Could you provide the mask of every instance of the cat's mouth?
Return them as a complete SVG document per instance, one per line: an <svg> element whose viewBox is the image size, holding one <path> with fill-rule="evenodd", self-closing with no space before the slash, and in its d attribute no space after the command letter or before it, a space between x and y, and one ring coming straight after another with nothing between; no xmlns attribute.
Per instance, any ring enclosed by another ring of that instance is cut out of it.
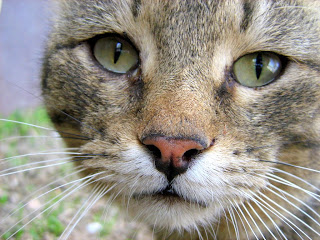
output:
<svg viewBox="0 0 320 240"><path fill-rule="evenodd" d="M150 197L155 198L161 200L168 200L171 202L184 202L194 204L198 206L203 208L207 208L208 206L208 204L203 201L196 200L194 199L179 195L175 189L170 185L168 185L165 189L152 193L148 194L144 194L134 195L134 198L138 200L146 197Z"/></svg>

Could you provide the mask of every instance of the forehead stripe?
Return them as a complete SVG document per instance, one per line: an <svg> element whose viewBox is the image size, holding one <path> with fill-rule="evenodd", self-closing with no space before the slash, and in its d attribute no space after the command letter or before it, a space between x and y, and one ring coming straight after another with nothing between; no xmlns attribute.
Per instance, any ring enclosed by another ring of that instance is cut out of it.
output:
<svg viewBox="0 0 320 240"><path fill-rule="evenodd" d="M133 0L132 9L133 16L136 18L138 17L140 13L141 1L142 0Z"/></svg>

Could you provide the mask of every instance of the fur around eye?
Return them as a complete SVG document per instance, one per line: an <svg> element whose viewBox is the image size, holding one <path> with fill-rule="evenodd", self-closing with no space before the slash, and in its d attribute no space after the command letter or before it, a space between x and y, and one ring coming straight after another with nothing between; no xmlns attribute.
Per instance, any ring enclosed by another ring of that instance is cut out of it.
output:
<svg viewBox="0 0 320 240"><path fill-rule="evenodd" d="M268 84L275 80L280 74L282 69L283 65L280 58L277 54L269 52L258 52L246 55L238 59L234 64L233 68L233 72L237 80L241 85L249 87L260 87Z"/></svg>
<svg viewBox="0 0 320 240"><path fill-rule="evenodd" d="M99 38L94 44L93 49L93 53L98 62L106 69L111 72L123 74L127 72L137 66L139 59L138 54L135 48L128 42L122 39L115 37L110 36L108 37Z"/></svg>

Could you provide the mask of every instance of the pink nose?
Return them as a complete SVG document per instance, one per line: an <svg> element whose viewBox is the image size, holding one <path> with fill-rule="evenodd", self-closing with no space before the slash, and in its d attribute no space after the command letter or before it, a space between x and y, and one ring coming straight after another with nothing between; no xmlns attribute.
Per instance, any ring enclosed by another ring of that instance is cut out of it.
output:
<svg viewBox="0 0 320 240"><path fill-rule="evenodd" d="M187 139L177 139L160 136L152 136L146 138L142 141L153 154L155 158L155 165L157 169L161 172L165 173L170 182L176 176L185 172L188 168L190 163L195 155L205 148L201 143L195 140Z"/></svg>

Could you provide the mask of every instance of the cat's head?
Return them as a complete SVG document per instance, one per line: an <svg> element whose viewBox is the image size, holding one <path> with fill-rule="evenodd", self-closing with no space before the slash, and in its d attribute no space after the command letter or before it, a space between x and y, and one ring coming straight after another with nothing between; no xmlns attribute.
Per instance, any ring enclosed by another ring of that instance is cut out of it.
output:
<svg viewBox="0 0 320 240"><path fill-rule="evenodd" d="M285 185L286 173L301 176L312 183L320 180L311 173L306 173L288 164L314 168L319 155L320 50L319 27L319 3L310 1L298 4L294 1L110 1L105 0L85 1L68 0L60 2L59 14L53 26L43 65L43 93L50 117L70 147L77 147L88 158L77 160L77 164L87 169L88 174L100 173L95 178L110 188L109 195L118 199L126 199L129 211L149 223L170 229L190 228L216 221L222 216L230 214L233 207L246 203L246 209L256 219L253 209L261 213L262 199L270 198L282 205L289 205L273 192L280 188L303 201L309 197L303 192Z"/></svg>

